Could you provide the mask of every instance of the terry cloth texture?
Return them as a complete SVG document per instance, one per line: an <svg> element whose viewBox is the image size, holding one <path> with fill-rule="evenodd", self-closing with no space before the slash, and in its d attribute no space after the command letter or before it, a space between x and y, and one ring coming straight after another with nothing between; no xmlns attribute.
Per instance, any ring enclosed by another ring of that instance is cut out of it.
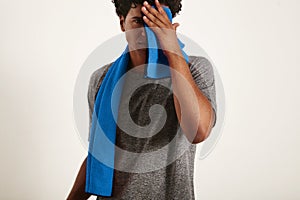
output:
<svg viewBox="0 0 300 200"><path fill-rule="evenodd" d="M98 196L97 199L122 199L126 200L139 199L155 199L159 200L166 199L194 199L194 186L193 182L194 170L194 161L196 149L196 145L189 143L186 139L179 126L175 110L172 93L164 85L171 86L171 79L167 78L159 80L154 80L144 79L143 73L132 73L125 82L120 105L118 123L116 134L116 146L124 150L141 154L159 151L165 147L164 151L160 151L157 157L146 157L152 162L159 161L155 164L161 163L161 158L165 158L164 167L150 171L139 173L129 170L136 169L145 169L149 165L142 157L136 157L133 159L123 152L116 151L114 176L112 197L106 197ZM213 68L210 63L206 58L202 57L189 56L189 64L190 70L195 81L199 88L211 103L212 107L216 114L216 99ZM92 75L90 79L88 94L88 98L91 121L95 98L101 83L106 72L111 65L109 64L95 71ZM148 134L153 136L143 138L139 137L135 137L122 130L119 126L130 124L131 118L135 124L142 127L151 124ZM155 117L150 122L149 112L149 108L155 104L158 104L164 107L167 114L167 119L163 127L158 131L156 130L164 112L156 113ZM127 88L136 82L143 79L144 83L141 87L137 88L130 97L126 88ZM123 102L129 102L129 109ZM170 145L170 141L175 141L174 145ZM130 112L130 117L126 112Z"/></svg>

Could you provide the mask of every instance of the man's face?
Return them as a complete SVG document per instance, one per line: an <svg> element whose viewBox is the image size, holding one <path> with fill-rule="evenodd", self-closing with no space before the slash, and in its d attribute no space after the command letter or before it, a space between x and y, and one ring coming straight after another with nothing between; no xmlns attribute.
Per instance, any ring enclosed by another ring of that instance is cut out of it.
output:
<svg viewBox="0 0 300 200"><path fill-rule="evenodd" d="M122 31L126 31L126 38L130 50L140 50L145 51L145 50L147 46L147 40L143 24L144 23L142 17L141 9L142 5L138 5L134 8L131 8L128 13L125 19L122 15L120 18L120 23Z"/></svg>

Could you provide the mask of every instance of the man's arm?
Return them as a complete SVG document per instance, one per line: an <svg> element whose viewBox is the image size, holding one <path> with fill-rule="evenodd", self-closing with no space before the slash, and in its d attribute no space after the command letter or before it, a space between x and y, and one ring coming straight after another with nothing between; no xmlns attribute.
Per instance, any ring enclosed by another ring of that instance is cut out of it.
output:
<svg viewBox="0 0 300 200"><path fill-rule="evenodd" d="M95 99L103 79L108 70L113 63L110 63L100 68L93 72L91 76L89 81L87 97L88 101L89 109L89 131L90 129L92 120L92 116L93 112ZM86 172L86 166L87 158L85 158L78 173L77 177L70 193L67 199L68 200L80 200L87 199L92 195L90 194L85 192Z"/></svg>
<svg viewBox="0 0 300 200"><path fill-rule="evenodd" d="M67 198L67 200L84 200L88 199L91 195L91 194L85 192L85 188L86 174L86 163L87 159L86 157L82 164L79 171L73 186L71 191Z"/></svg>
<svg viewBox="0 0 300 200"><path fill-rule="evenodd" d="M189 67L182 54L177 40L176 29L179 24L177 23L172 24L159 2L155 0L157 10L145 1L141 11L146 15L142 17L145 22L155 33L172 69L171 71L173 92L174 94L174 102L177 116L183 131L190 142L195 144L201 142L207 138L212 129L215 115L214 111L209 101L206 97L200 90L196 84L189 69Z"/></svg>
<svg viewBox="0 0 300 200"><path fill-rule="evenodd" d="M170 65L174 70L171 71L172 77L172 81L174 97L174 102L177 116L179 120L180 124L188 139L194 144L200 143L206 139L209 135L213 126L214 119L215 115L211 103L198 87L193 78L189 68L179 50L178 53L166 53Z"/></svg>

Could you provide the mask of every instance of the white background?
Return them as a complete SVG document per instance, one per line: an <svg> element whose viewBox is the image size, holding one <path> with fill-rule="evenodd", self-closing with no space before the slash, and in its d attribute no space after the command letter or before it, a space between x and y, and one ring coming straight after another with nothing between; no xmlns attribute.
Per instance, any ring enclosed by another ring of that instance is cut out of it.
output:
<svg viewBox="0 0 300 200"><path fill-rule="evenodd" d="M256 0L198 1L184 0L182 15L175 18L181 25L178 30L198 43L206 52L213 61L222 79L226 96L226 117L222 136L213 152L203 160L197 160L195 168L195 191L198 199L209 200L283 200L299 199L300 170L300 129L298 123L300 107L299 81L300 65L299 57L300 33L300 0ZM1 102L0 107L1 158L0 183L0 199L50 199L65 199L71 188L81 163L86 155L86 150L82 145L76 131L73 120L73 92L76 79L81 66L90 53L101 43L120 32L118 19L114 12L114 6L110 1L96 0L79 1L63 0L0 0L0 77Z"/></svg>

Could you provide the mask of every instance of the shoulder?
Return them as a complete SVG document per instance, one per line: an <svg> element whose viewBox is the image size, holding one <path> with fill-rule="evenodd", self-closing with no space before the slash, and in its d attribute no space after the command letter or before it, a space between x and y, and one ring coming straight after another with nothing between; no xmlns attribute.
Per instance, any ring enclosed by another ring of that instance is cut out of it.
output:
<svg viewBox="0 0 300 200"><path fill-rule="evenodd" d="M102 81L104 77L104 76L113 63L108 63L110 64L107 64L99 68L92 73L90 77L89 84L89 89L94 88L96 88L98 84L99 86L99 81Z"/></svg>
<svg viewBox="0 0 300 200"><path fill-rule="evenodd" d="M193 77L196 81L197 82L202 85L206 83L206 85L213 82L214 78L214 72L213 67L211 63L207 58L200 56L189 56L189 66L191 73Z"/></svg>
<svg viewBox="0 0 300 200"><path fill-rule="evenodd" d="M191 71L197 70L201 72L209 71L213 71L213 67L211 63L207 58L200 56L189 56L189 66Z"/></svg>
<svg viewBox="0 0 300 200"><path fill-rule="evenodd" d="M107 64L99 68L92 73L90 77L90 83L94 83L92 84L94 85L99 81L102 76L106 74L107 70L109 69L112 64L113 63L108 63L110 64Z"/></svg>
<svg viewBox="0 0 300 200"><path fill-rule="evenodd" d="M88 96L89 102L92 102L94 99L99 88L104 77L108 70L111 66L114 63L110 63L105 65L104 66L99 68L92 73L89 80L88 91Z"/></svg>

